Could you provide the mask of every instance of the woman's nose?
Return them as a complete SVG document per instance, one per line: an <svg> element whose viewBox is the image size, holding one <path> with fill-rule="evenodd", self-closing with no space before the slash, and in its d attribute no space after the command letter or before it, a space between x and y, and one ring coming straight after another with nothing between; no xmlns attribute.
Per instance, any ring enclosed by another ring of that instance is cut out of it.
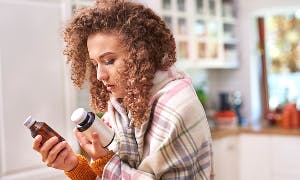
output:
<svg viewBox="0 0 300 180"><path fill-rule="evenodd" d="M107 80L108 76L107 71L104 69L106 68L104 68L100 65L98 65L97 70L97 79L101 81Z"/></svg>

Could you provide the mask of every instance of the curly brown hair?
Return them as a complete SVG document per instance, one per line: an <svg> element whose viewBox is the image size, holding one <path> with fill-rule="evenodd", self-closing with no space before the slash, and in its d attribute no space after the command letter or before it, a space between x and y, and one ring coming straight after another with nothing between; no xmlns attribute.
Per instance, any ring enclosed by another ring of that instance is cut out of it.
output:
<svg viewBox="0 0 300 180"><path fill-rule="evenodd" d="M97 79L95 66L90 62L87 46L87 39L90 34L97 32L114 32L119 38L122 46L127 53L125 60L126 68L122 75L127 82L126 95L123 100L123 105L131 115L134 126L138 127L149 118L149 113L150 90L153 85L152 81L157 70L166 70L175 63L176 59L174 37L164 21L150 9L140 4L122 0L97 0L94 6L80 9L76 11L71 21L67 25L64 32L64 38L66 45L64 53L67 57L67 63L71 62L71 78L75 86L81 88L88 75L91 98L89 103L96 113L107 111L107 103L109 99L109 93L102 82Z"/></svg>

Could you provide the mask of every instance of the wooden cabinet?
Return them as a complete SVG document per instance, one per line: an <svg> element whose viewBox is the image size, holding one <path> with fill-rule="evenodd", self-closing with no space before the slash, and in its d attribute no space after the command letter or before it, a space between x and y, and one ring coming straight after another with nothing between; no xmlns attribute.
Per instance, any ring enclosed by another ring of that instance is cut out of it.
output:
<svg viewBox="0 0 300 180"><path fill-rule="evenodd" d="M235 35L235 26L236 14L234 10L234 0L160 0L158 1L153 1L145 2L148 6L154 10L165 20L172 31L175 37L177 48L177 55L179 67L194 68L235 68L238 66L237 47L237 43Z"/></svg>
<svg viewBox="0 0 300 180"><path fill-rule="evenodd" d="M215 180L238 180L238 158L237 160L238 154L238 137L236 136L231 136L223 138L217 139L213 141L213 152L215 176Z"/></svg>

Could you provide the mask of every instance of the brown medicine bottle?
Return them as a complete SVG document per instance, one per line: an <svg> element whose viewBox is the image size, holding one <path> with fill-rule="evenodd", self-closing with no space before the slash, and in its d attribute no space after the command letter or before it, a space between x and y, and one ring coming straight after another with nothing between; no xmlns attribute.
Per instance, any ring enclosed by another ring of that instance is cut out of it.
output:
<svg viewBox="0 0 300 180"><path fill-rule="evenodd" d="M62 137L54 130L50 127L44 122L40 122L36 121L30 116L29 116L24 123L25 126L30 129L31 133L31 135L33 138L37 136L37 135L41 135L42 137L42 139L41 144L45 143L47 140L54 136L57 136L59 140L59 142L66 140Z"/></svg>

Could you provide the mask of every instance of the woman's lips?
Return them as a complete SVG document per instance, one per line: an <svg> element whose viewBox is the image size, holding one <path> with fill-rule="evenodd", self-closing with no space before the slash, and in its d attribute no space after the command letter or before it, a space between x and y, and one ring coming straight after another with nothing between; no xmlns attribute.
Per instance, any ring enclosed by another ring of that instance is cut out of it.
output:
<svg viewBox="0 0 300 180"><path fill-rule="evenodd" d="M106 85L108 91L112 91L112 89L116 86L112 85Z"/></svg>

